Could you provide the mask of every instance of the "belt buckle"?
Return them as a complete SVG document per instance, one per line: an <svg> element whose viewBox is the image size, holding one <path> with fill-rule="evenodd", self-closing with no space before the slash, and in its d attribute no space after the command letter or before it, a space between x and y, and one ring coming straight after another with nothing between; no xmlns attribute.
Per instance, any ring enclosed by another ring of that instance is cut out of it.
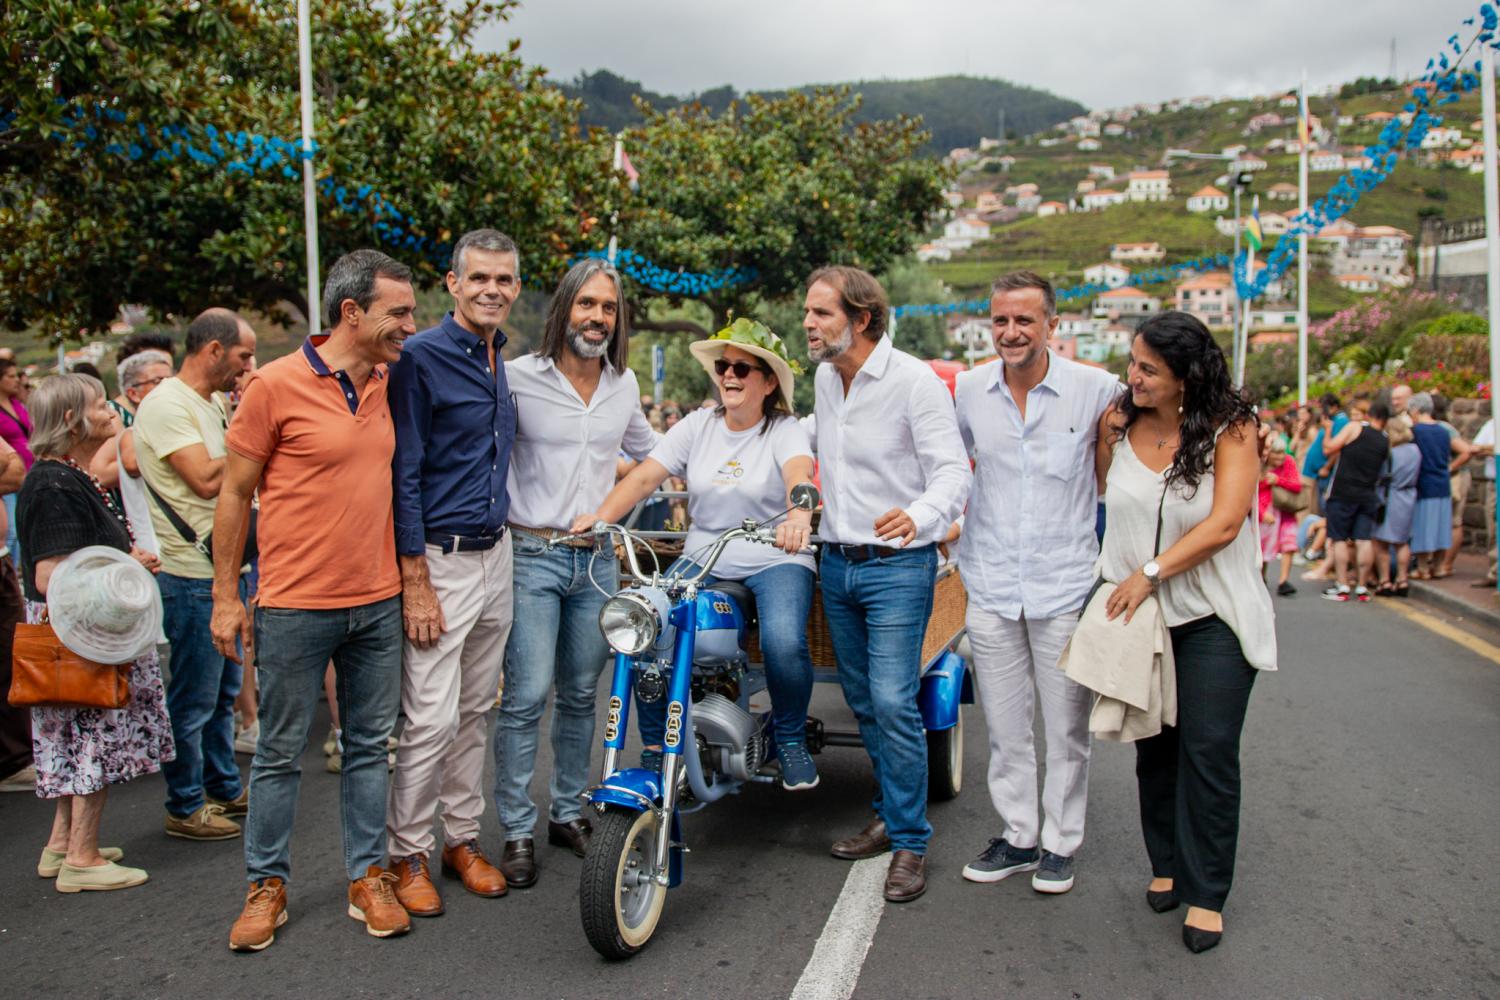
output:
<svg viewBox="0 0 1500 1000"><path fill-rule="evenodd" d="M454 553L458 553L462 552L462 536L455 534L451 536L451 541L452 547L449 552Z"/></svg>

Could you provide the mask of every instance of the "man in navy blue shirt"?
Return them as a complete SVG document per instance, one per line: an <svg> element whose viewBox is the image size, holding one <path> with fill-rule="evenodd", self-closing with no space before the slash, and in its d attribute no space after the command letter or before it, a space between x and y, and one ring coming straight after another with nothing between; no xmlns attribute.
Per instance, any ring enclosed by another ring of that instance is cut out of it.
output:
<svg viewBox="0 0 1500 1000"><path fill-rule="evenodd" d="M519 292L519 253L513 240L498 231L481 228L458 240L446 280L455 307L437 326L410 337L391 373L390 404L395 424L394 519L403 590L404 646L401 708L405 721L392 782L387 830L399 900L413 916L438 916L444 908L428 872L434 813L441 810L444 841L441 865L470 891L489 898L506 894L506 879L480 852L477 840L484 805L481 784L485 755L485 715L495 701L513 615L511 541L505 530L509 501L506 487L516 416L499 350L507 339L501 329Z"/></svg>

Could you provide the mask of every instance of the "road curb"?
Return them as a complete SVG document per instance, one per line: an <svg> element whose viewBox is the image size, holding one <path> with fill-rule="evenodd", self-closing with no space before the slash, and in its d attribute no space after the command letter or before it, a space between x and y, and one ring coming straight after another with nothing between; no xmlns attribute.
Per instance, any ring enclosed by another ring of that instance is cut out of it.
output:
<svg viewBox="0 0 1500 1000"><path fill-rule="evenodd" d="M1412 596L1446 611L1500 630L1500 608L1486 608L1464 600L1438 588L1417 580L1410 580L1409 584Z"/></svg>

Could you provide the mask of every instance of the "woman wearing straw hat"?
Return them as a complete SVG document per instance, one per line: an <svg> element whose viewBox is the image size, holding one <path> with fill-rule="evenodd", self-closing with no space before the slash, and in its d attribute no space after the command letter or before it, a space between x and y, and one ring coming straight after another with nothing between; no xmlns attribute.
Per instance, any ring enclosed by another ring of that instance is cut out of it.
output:
<svg viewBox="0 0 1500 1000"><path fill-rule="evenodd" d="M720 405L690 412L671 428L653 453L616 485L597 512L577 517L572 530L583 531L599 520L617 522L670 476L686 479L691 525L684 548L684 561L707 549L719 534L749 518L761 521L775 517L790 507L789 490L813 476L812 448L805 430L793 416L793 380L796 369L780 338L763 325L742 317L713 337L690 345L691 354L708 370L720 393ZM805 632L815 581L815 562L805 549L811 533L811 513L797 510L776 528L776 548L741 539L730 543L713 568L713 579L742 582L755 596L783 786L791 791L815 788L819 776L805 745L806 718L814 677ZM659 752L664 723L664 703L637 703L646 767Z"/></svg>
<svg viewBox="0 0 1500 1000"><path fill-rule="evenodd" d="M20 490L18 506L22 544L22 578L28 624L49 620L60 641L73 652L99 663L131 663L129 701L122 709L33 708L33 743L38 797L57 799L54 822L37 870L42 877L55 877L59 892L121 889L146 882L147 872L119 864L121 850L98 845L99 825L108 787L157 771L175 755L155 644L161 625L161 601L154 581L141 567L155 571L156 558L135 548L130 524L111 494L86 470L97 448L111 439L112 423L103 385L90 375L68 374L45 379L30 396L34 429L31 441L37 460Z"/></svg>

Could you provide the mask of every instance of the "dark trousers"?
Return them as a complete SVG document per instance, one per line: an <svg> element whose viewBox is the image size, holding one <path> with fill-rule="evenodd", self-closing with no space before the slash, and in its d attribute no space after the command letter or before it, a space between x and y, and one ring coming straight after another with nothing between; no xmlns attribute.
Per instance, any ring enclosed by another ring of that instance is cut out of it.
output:
<svg viewBox="0 0 1500 1000"><path fill-rule="evenodd" d="M1137 773L1143 834L1154 877L1173 879L1176 893L1186 904L1221 912L1231 887L1237 843L1240 796L1239 740L1256 670L1245 660L1236 634L1217 615L1170 628L1176 666L1178 726L1164 728L1160 735L1137 742Z"/></svg>
<svg viewBox="0 0 1500 1000"><path fill-rule="evenodd" d="M10 706L8 698L12 674L13 639L16 625L24 618L24 606L15 568L9 556L0 557L0 780L9 776L32 763L31 714L29 708Z"/></svg>

